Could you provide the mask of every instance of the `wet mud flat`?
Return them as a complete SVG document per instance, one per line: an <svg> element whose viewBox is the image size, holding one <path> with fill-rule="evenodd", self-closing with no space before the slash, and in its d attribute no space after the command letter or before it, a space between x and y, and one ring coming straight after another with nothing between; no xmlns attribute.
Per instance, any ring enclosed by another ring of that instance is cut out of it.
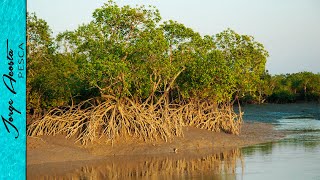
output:
<svg viewBox="0 0 320 180"><path fill-rule="evenodd" d="M92 178L96 179L131 178L151 177L158 178L171 178L167 175L178 178L197 176L205 176L204 172L209 172L211 177L215 174L232 174L235 170L235 165L237 161L241 161L241 154L239 148L260 143L274 141L285 136L280 131L276 131L271 124L259 123L245 123L239 136L227 134L222 132L215 132L189 127L184 129L184 137L176 137L170 142L160 142L146 143L135 140L126 140L117 142L112 146L103 142L94 144L84 147L73 143L73 139L67 139L62 136L57 136L51 137L47 136L37 137L28 137L27 166L27 175L28 179L53 179Z"/></svg>

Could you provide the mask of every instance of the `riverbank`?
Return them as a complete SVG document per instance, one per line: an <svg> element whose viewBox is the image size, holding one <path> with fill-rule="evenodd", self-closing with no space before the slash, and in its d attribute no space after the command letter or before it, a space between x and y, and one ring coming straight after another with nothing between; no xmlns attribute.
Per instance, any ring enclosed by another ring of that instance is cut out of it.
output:
<svg viewBox="0 0 320 180"><path fill-rule="evenodd" d="M67 139L62 136L55 136L27 137L27 165L68 162L75 161L97 160L111 156L119 156L124 155L128 156L141 155L155 155L171 153L174 154L180 154L207 149L219 151L226 149L238 148L251 145L275 140L283 137L283 133L274 130L272 124L256 123L245 123L242 128L241 133L239 136L227 134L222 132L213 132L191 127L184 127L184 137L176 137L170 142L165 142L147 143L135 140L126 140L115 142L112 147L110 143L106 144L102 141L91 144L86 147L74 143L74 139Z"/></svg>

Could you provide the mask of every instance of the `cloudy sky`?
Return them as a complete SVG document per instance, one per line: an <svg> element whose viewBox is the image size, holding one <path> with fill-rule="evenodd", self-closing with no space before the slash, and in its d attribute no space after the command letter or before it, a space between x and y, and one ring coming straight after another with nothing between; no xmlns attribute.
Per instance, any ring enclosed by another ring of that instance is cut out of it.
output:
<svg viewBox="0 0 320 180"><path fill-rule="evenodd" d="M176 20L195 30L203 35L212 35L220 32L228 28L234 29L237 33L250 35L254 36L256 40L262 43L269 52L270 56L267 62L267 68L271 74L290 73L305 71L310 71L316 73L320 73L320 1L316 0L211 0L114 0L120 5L128 4L133 6L137 4L142 5L155 5L160 11L163 20L167 20L171 19ZM27 6L28 12L36 12L37 16L47 21L52 30L55 35L66 30L72 30L77 28L81 24L89 22L93 18L91 17L93 10L101 6L108 0L27 0Z"/></svg>

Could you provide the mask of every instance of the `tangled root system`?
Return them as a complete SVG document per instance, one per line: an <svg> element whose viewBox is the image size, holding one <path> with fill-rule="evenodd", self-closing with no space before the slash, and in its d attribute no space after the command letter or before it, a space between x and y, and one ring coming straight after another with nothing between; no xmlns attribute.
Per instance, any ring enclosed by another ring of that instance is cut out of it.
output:
<svg viewBox="0 0 320 180"><path fill-rule="evenodd" d="M218 132L222 131L227 133L239 135L241 127L242 121L242 111L238 114L234 112L232 105L227 103L218 105L207 101L202 102L198 101L196 102L191 102L184 106L182 113L184 115L185 125L192 126L203 129L206 129L211 131Z"/></svg>
<svg viewBox="0 0 320 180"><path fill-rule="evenodd" d="M90 104L90 101L86 101L74 107L70 107L65 109L53 109L42 118L35 121L28 127L27 132L28 136L52 135L65 134L67 138L74 136L78 142L84 145L97 139L105 137L112 142L117 138L121 138L132 137L141 139L147 142L161 140L167 141L176 136L183 136L182 126L192 126L217 132L222 131L233 134L239 134L242 120L241 117L242 114L238 115L234 112L232 106L226 104L218 106L207 102L191 102L184 104L169 104L166 98L160 98L158 102L154 104L149 102L140 103L127 98L118 99L112 96L105 96L105 101L97 105Z"/></svg>

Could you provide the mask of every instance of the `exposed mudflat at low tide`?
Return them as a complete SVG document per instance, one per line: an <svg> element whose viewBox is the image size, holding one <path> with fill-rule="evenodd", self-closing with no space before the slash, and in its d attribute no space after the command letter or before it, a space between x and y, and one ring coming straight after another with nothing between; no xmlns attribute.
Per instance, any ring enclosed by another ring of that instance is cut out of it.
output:
<svg viewBox="0 0 320 180"><path fill-rule="evenodd" d="M128 169L128 164L136 164L150 162L155 159L157 163L168 160L172 163L183 161L187 164L190 162L212 158L221 160L222 156L231 156L235 158L239 155L237 153L240 147L271 141L283 137L282 133L274 130L272 125L261 123L245 123L242 128L242 132L239 136L227 134L222 132L213 132L192 127L184 128L184 137L175 137L169 142L153 142L147 143L135 140L124 140L116 142L111 147L111 144L106 144L102 141L98 143L91 144L85 147L74 143L73 139L67 139L62 136L56 136L28 137L27 154L27 171L28 177L32 179L53 175L55 176L60 175L73 174L83 167L109 167L110 163L120 169L122 166ZM141 167L142 169L147 167Z"/></svg>

